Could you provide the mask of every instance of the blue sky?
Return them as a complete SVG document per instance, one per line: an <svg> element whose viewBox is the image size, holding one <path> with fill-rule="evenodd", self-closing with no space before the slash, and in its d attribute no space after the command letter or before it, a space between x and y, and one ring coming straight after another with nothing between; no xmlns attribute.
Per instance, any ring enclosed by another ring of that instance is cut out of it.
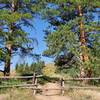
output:
<svg viewBox="0 0 100 100"><path fill-rule="evenodd" d="M37 19L33 19L32 22L34 26L34 28L24 27L24 30L29 33L31 37L36 38L38 42L38 46L35 42L34 46L35 44L34 53L39 54L43 55L42 54L42 53L46 48L46 44L44 40L44 37L45 33L43 31L48 25L47 21L42 20L39 18L35 18ZM12 68L13 66L13 69L17 62L18 63L22 63L24 61L29 63L29 64L33 62L33 60L32 59L28 57L24 59L21 58L17 56L18 57L13 57L12 62ZM41 60L44 61L46 62L44 63L49 63L53 62L53 59L51 58L46 57L42 56L41 55Z"/></svg>
<svg viewBox="0 0 100 100"><path fill-rule="evenodd" d="M49 24L45 21L40 19L41 18L36 18L38 19L33 20L34 28L36 29L32 29L30 32L31 36L36 38L38 42L38 45L35 46L34 53L41 54L42 54L42 53L46 48L46 44L44 40L44 37L45 33L43 32L44 28L45 30L48 25ZM47 57L41 56L41 59L45 61L45 63L49 63L53 61L53 59Z"/></svg>

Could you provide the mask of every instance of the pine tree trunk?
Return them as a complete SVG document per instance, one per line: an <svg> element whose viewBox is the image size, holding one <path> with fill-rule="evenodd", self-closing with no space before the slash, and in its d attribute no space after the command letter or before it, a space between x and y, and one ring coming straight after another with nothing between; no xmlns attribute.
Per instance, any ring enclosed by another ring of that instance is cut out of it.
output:
<svg viewBox="0 0 100 100"><path fill-rule="evenodd" d="M81 8L81 5L78 5L78 12L79 12L80 21L79 21L80 26L79 27L80 27L80 43L81 44L80 47L82 49L83 48L83 51L81 52L80 58L82 62L85 62L89 60L88 55L87 55L87 50L86 50L86 39L85 39L84 25L82 20L83 14L82 14L82 8ZM80 76L81 78L88 77L89 74L89 77L91 77L90 71L88 71L88 68L87 71L85 71L84 66L82 66L80 67ZM89 72L89 73L88 73Z"/></svg>
<svg viewBox="0 0 100 100"><path fill-rule="evenodd" d="M9 76L10 74L11 60L12 49L12 45L13 44L10 43L6 44L7 52L7 54L9 56L6 57L4 71L4 76ZM13 0L11 4L11 11L13 14L16 10L16 7L17 5L15 1ZM10 24L10 28L9 33L13 33L14 29L13 24L13 23ZM11 40L9 38L7 42Z"/></svg>
<svg viewBox="0 0 100 100"><path fill-rule="evenodd" d="M9 76L10 75L10 71L11 59L11 45L7 46L9 45L6 46L7 50L7 54L5 62L4 72L4 76Z"/></svg>

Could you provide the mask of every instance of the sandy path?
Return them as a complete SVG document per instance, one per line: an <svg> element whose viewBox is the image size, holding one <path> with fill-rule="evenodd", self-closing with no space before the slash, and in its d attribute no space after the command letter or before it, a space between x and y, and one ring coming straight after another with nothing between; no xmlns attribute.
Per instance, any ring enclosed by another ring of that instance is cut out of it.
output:
<svg viewBox="0 0 100 100"><path fill-rule="evenodd" d="M52 96L38 95L36 95L36 99L39 100L72 100L72 98L68 96L60 96L56 95ZM93 91L89 90L80 90L80 93L79 94L81 93L82 94L81 97L83 95L84 97L84 93L86 95L90 95L92 98L92 100L100 100L100 92L99 91L91 90ZM79 96L81 95L77 95ZM75 98L75 100L76 100L76 99ZM90 99L89 98L89 100L90 100Z"/></svg>
<svg viewBox="0 0 100 100"><path fill-rule="evenodd" d="M66 96L49 96L37 95L36 98L38 100L72 100L68 97Z"/></svg>
<svg viewBox="0 0 100 100"><path fill-rule="evenodd" d="M7 99L9 96L10 95L4 94L0 94L0 100L7 100Z"/></svg>
<svg viewBox="0 0 100 100"><path fill-rule="evenodd" d="M34 96L36 97L36 100L71 100L69 97L65 96L47 96L39 95ZM9 95L3 95L5 94L1 95L0 96L0 100L7 100L8 96Z"/></svg>

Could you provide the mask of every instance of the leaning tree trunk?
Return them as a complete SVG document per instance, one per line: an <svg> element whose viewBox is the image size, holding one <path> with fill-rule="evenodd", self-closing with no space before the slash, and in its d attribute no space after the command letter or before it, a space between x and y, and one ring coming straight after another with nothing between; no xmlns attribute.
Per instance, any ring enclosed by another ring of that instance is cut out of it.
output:
<svg viewBox="0 0 100 100"><path fill-rule="evenodd" d="M82 19L83 16L83 14L82 14L82 8L81 8L81 5L78 5L78 13L79 13L80 21L79 21L79 28L80 28L80 47L82 51L81 51L80 58L82 62L88 62L89 61L89 58L87 53L87 49L86 49L86 38L85 39L84 24ZM92 72L90 72L90 68L88 72L88 69L86 70L84 69L84 66L82 66L80 67L80 76L81 78L88 77L88 76L91 77ZM89 72L89 73L88 73Z"/></svg>

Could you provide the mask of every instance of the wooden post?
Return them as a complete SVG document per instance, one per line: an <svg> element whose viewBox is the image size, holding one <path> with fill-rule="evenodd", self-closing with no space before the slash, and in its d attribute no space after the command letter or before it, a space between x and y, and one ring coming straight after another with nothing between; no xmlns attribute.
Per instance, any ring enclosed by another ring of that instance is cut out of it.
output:
<svg viewBox="0 0 100 100"><path fill-rule="evenodd" d="M36 74L34 72L32 80L32 84L35 84L35 79L36 75L35 77Z"/></svg>
<svg viewBox="0 0 100 100"><path fill-rule="evenodd" d="M64 95L64 91L65 93L64 89L65 85L64 80L65 79L61 78L61 95Z"/></svg>
<svg viewBox="0 0 100 100"><path fill-rule="evenodd" d="M33 76L32 83L34 86L32 87L37 87L37 82L36 73L34 73ZM35 95L36 94L36 90L34 88L33 90L33 94Z"/></svg>

